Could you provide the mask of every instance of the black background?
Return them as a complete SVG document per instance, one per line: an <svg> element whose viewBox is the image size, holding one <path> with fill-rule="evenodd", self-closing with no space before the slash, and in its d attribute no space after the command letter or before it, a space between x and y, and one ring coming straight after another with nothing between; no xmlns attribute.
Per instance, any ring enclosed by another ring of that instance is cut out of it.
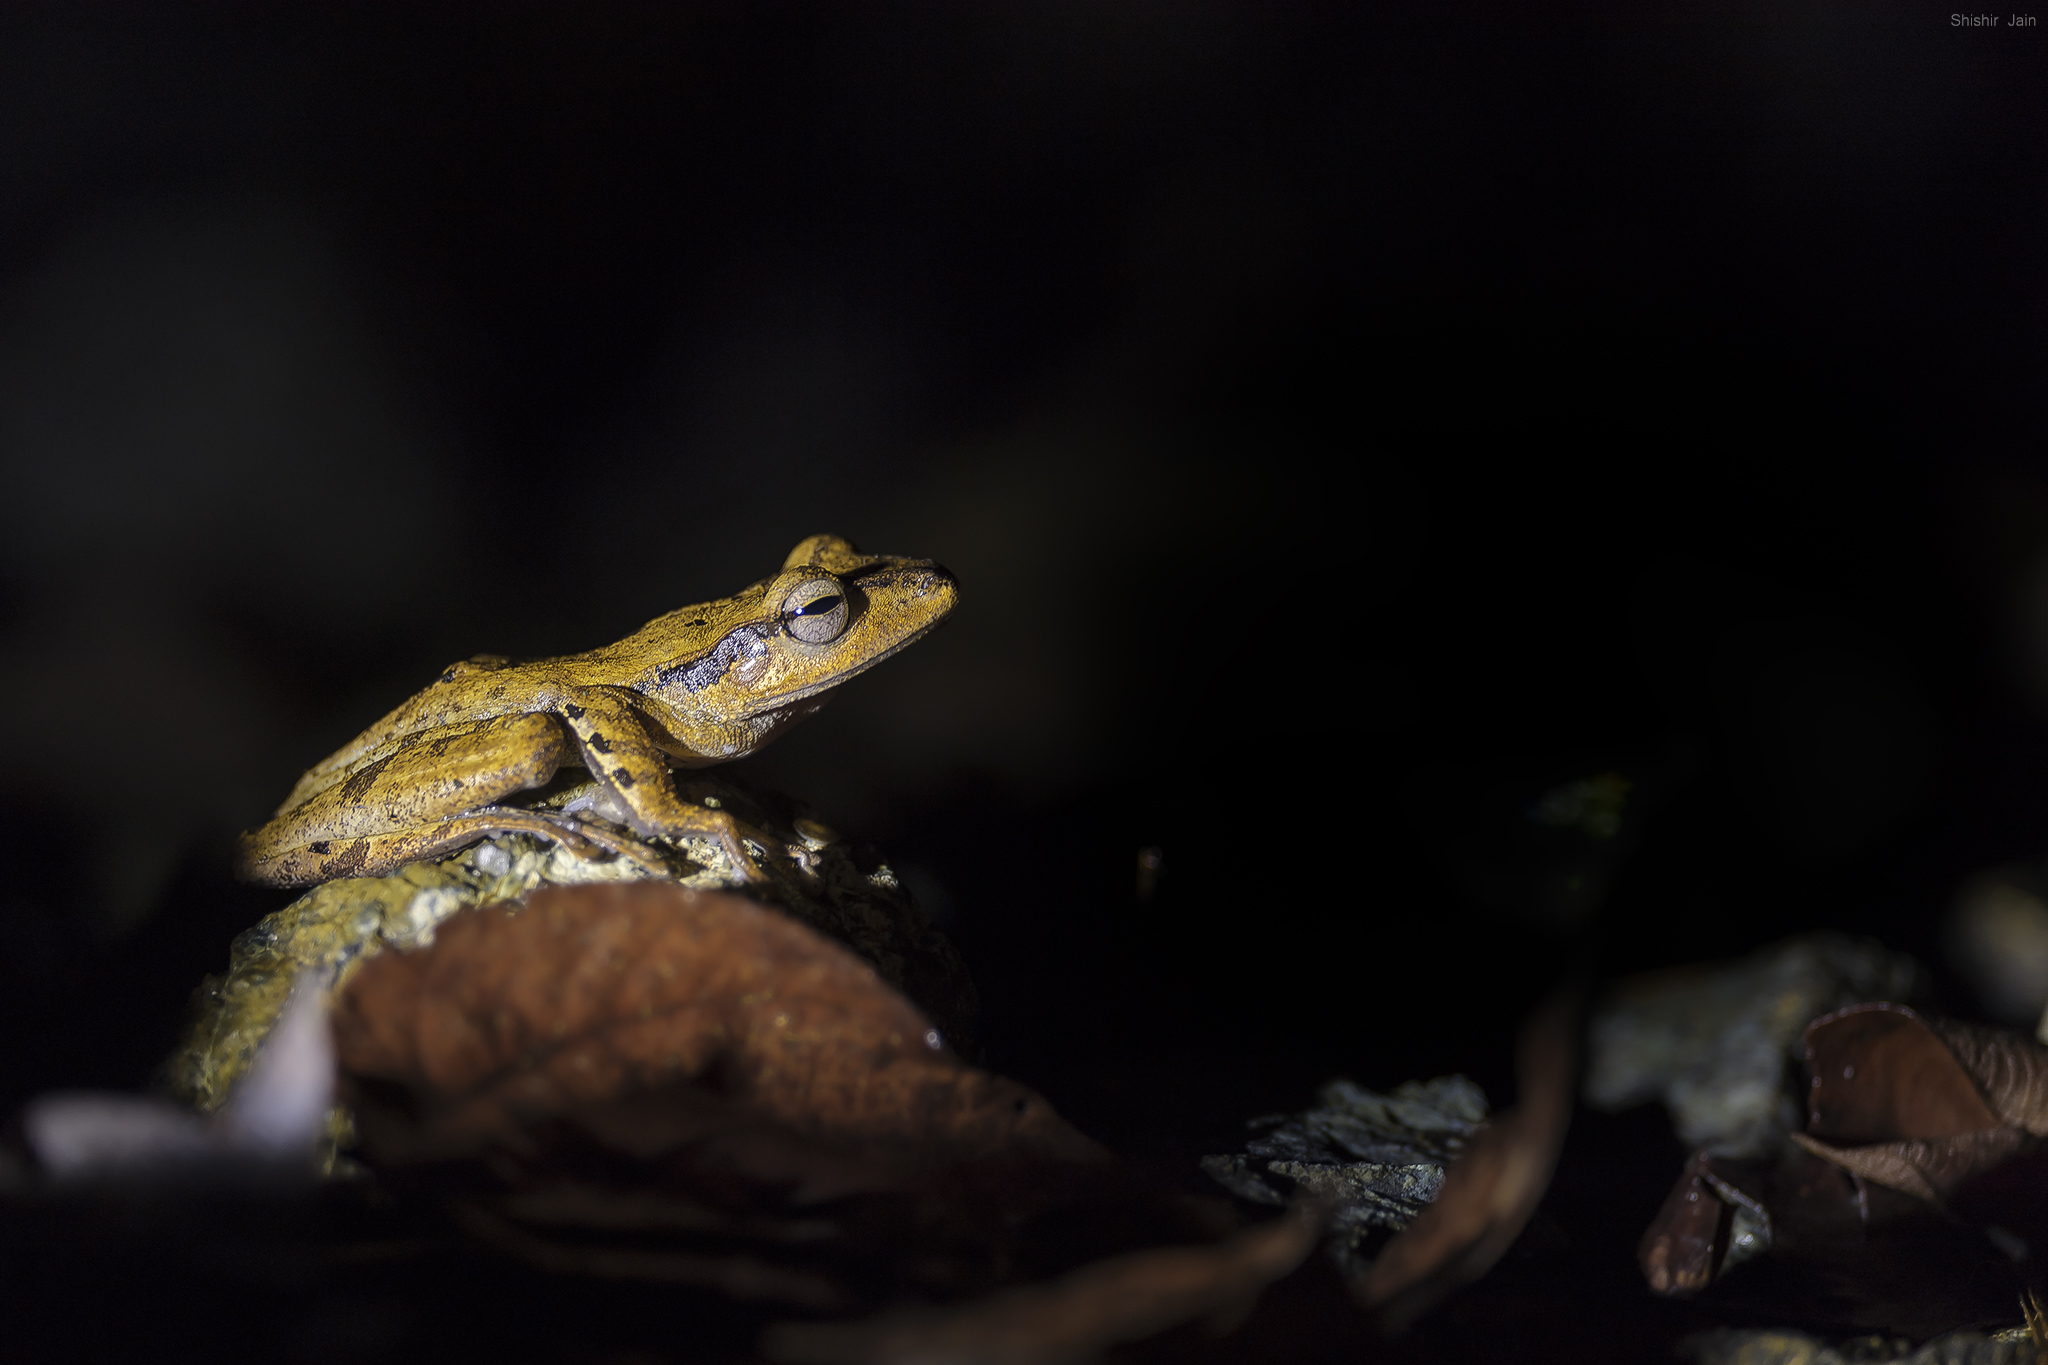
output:
<svg viewBox="0 0 2048 1365"><path fill-rule="evenodd" d="M2048 844L2048 478L2040 420L2048 273L2043 40L2030 31L1958 29L1928 5L1287 6L1167 5L8 8L0 22L0 889L6 1106L53 1085L143 1085L232 934L285 900L226 879L232 831L261 821L300 771L458 656L580 650L761 576L813 531L948 563L964 585L957 618L742 769L882 846L964 950L984 994L986 1057L1121 1150L1174 1167L1338 1073L1375 1085L1463 1069L1505 1102L1514 1023L1553 980L1737 953L1806 927L1873 933L1939 967L1939 916L1965 878ZM1624 856L1535 839L1523 811L1550 784L1612 769L1635 782ZM1678 1157L1660 1117L1584 1120L1567 1170L1597 1173L1605 1142L1641 1157L1614 1226L1639 1227ZM1589 867L1610 891L1576 928L1540 914L1556 878ZM1142 848L1164 853L1155 895L1136 894Z"/></svg>

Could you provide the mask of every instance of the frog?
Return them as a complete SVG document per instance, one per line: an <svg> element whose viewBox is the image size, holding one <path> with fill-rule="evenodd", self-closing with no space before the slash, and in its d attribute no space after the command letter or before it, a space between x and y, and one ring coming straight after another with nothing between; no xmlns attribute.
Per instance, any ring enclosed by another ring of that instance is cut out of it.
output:
<svg viewBox="0 0 2048 1365"><path fill-rule="evenodd" d="M823 706L836 687L902 650L941 624L958 604L954 575L932 560L863 554L846 538L822 533L799 542L777 573L729 597L671 611L614 644L576 654L525 661L485 653L449 665L438 678L304 774L267 823L238 837L233 870L246 882L283 887L378 876L505 834L536 835L583 859L627 858L658 869L665 861L645 838L714 840L745 882L763 880L743 827L729 811L682 800L671 772L742 759ZM548 786L577 766L592 778L592 794L556 810L510 803L518 794Z"/></svg>

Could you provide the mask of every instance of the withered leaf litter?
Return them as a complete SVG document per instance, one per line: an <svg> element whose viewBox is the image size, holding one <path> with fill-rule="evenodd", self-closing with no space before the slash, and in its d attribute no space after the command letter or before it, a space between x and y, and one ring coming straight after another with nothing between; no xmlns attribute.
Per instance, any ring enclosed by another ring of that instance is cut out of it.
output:
<svg viewBox="0 0 2048 1365"><path fill-rule="evenodd" d="M2037 1151L2048 1130L2048 1046L2010 1031L1932 1016L1892 1002L1868 1002L1822 1015L1804 1029L1808 1125L1772 1157L1729 1157L1704 1149L1694 1155L1642 1239L1638 1260L1654 1291L1678 1296L1715 1288L1724 1307L1741 1307L1745 1276L1729 1274L1747 1261L1769 1255L1781 1292L1786 1282L1808 1284L1810 1302L1839 1304L1846 1321L1920 1340L1959 1326L1996 1324L2016 1317L2018 1300L2042 1289L2034 1250L2048 1234L2048 1181Z"/></svg>
<svg viewBox="0 0 2048 1365"><path fill-rule="evenodd" d="M764 1342L773 1356L793 1360L897 1359L916 1342L964 1359L1068 1360L1196 1318L1240 1316L1265 1283L1293 1269L1315 1244L1325 1216L1314 1202L1245 1230L1221 1200L1194 1199L1113 1158L1024 1086L966 1064L867 963L788 917L732 895L645 882L543 890L523 906L484 907L451 918L430 947L369 961L341 993L333 1016L344 1098L354 1107L364 1160L397 1190L438 1201L462 1228L544 1270L696 1285L779 1309L873 1320L778 1328Z"/></svg>

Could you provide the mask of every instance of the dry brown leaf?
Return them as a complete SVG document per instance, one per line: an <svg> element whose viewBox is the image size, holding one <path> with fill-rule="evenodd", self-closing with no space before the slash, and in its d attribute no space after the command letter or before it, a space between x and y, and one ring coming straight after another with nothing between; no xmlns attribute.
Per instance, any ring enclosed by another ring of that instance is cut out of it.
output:
<svg viewBox="0 0 2048 1365"><path fill-rule="evenodd" d="M1639 1243L1638 1262L1651 1291L1666 1296L1691 1294L1705 1287L1712 1280L1715 1268L1715 1246L1723 1215L1723 1204L1703 1179L1700 1167L1706 1155L1700 1152L1688 1164Z"/></svg>
<svg viewBox="0 0 2048 1365"><path fill-rule="evenodd" d="M2031 1037L2006 1030L1948 1019L1927 1017L1922 1021L1939 1037L1967 1073L2000 1121L2036 1137L2048 1136L2048 1047Z"/></svg>
<svg viewBox="0 0 2048 1365"><path fill-rule="evenodd" d="M1048 1284L1018 1287L957 1307L899 1310L849 1324L782 1324L769 1329L760 1345L768 1359L799 1365L1043 1365L1095 1359L1105 1346L1142 1339L1191 1320L1244 1307L1267 1286L1295 1270L1318 1242L1325 1220L1321 1206L1304 1200L1286 1214L1215 1245L1156 1249L1110 1258L1088 1265Z"/></svg>
<svg viewBox="0 0 2048 1365"><path fill-rule="evenodd" d="M1695 1153L1638 1245L1638 1262L1652 1291L1665 1296L1682 1296L1702 1290L1720 1271L1729 1252L1730 1216L1737 1207L1747 1210L1760 1224L1764 1246L1769 1246L1771 1217L1757 1193L1744 1188L1735 1163L1717 1162L1707 1151Z"/></svg>
<svg viewBox="0 0 2048 1365"><path fill-rule="evenodd" d="M1025 1087L969 1066L944 1047L925 1019L859 958L780 914L731 895L645 882L544 890L523 907L486 907L451 919L425 951L382 955L364 965L336 1004L334 1023L340 1066L355 1105L367 1157L385 1168L478 1155L491 1148L530 1154L538 1127L568 1114L613 1145L646 1154L698 1137L750 1128L761 1162L771 1178L790 1155L767 1149L832 1145L895 1177L997 1155L1092 1163L1107 1155Z"/></svg>
<svg viewBox="0 0 2048 1365"><path fill-rule="evenodd" d="M1836 1286L1845 1305L1869 1321L1903 1322L1917 1312L1942 1326L1943 1302L1965 1303L1985 1270L1963 1264L1986 1246L1955 1215L1989 1215L2008 1225L2039 1199L2012 1198L2039 1180L2011 1160L2036 1144L2028 1129L2048 1118L2048 1048L2000 1030L1930 1018L1894 1003L1851 1006L1813 1021L1806 1030L1810 1132L1790 1135L1804 1155L1786 1155L1768 1163L1726 1160L1701 1152L1691 1160L1639 1245L1639 1261L1651 1289L1664 1295L1696 1292L1747 1257L1767 1250ZM2010 1268L1995 1254L1992 1277Z"/></svg>
<svg viewBox="0 0 2048 1365"><path fill-rule="evenodd" d="M1801 1173L1802 1157L1788 1158L1767 1169L1695 1155L1643 1239L1638 1255L1646 1278L1657 1293L1680 1294L1700 1290L1731 1262L1731 1220L1747 1209L1753 1237L1769 1244L1774 1228L1789 1229L1801 1255L1841 1276L1852 1262L1870 1273L1869 1244L1878 1223L1903 1217L1879 1208L1881 1192L1896 1202L1901 1194L1953 1211L1956 1199L1984 1201L1983 1178L2034 1146L2036 1134L2048 1126L2048 1048L2004 1031L1923 1016L1907 1007L1882 1002L1852 1006L1814 1020L1805 1031L1810 1080L1808 1132L1791 1134L1792 1142L1849 1179L1833 1185Z"/></svg>
<svg viewBox="0 0 2048 1365"><path fill-rule="evenodd" d="M1806 1030L1806 1054L1812 1080L1809 1102L1809 1132L1835 1145L1857 1145L1902 1140L1941 1139L1993 1128L2000 1123L1955 1055L1915 1012L1902 1006L1883 1003L1851 1007L1816 1019Z"/></svg>
<svg viewBox="0 0 2048 1365"><path fill-rule="evenodd" d="M1955 1021L1926 1018L1901 1005L1878 1003L1851 1007L1817 1019L1806 1029L1807 1056L1811 1077L1809 1133L1792 1135L1799 1146L1863 1178L1935 1202L1941 1202L1966 1182L2032 1146L2032 1139L2048 1133L2048 1048L2013 1033Z"/></svg>
<svg viewBox="0 0 2048 1365"><path fill-rule="evenodd" d="M923 1017L856 956L791 919L731 895L650 883L549 889L523 907L488 907L451 917L429 948L366 962L336 1003L335 1032L345 1094L356 1109L365 1159L397 1186L436 1195L471 1235L547 1270L682 1283L816 1311L845 1312L910 1294L951 1301L1146 1245L1214 1241L1236 1226L1223 1204L1194 1201L1115 1161L1022 1085L973 1068L944 1048Z"/></svg>
<svg viewBox="0 0 2048 1365"><path fill-rule="evenodd" d="M1997 1127L1934 1140L1913 1140L1848 1147L1833 1145L1804 1134L1790 1134L1791 1140L1808 1151L1864 1179L1938 1204L1967 1180L2015 1156L2026 1145L2026 1135L2006 1126Z"/></svg>
<svg viewBox="0 0 2048 1365"><path fill-rule="evenodd" d="M2015 1265L1976 1230L1924 1199L1855 1176L1845 1167L1799 1150L1768 1159L1739 1159L1697 1153L1687 1165L1639 1247L1639 1262L1652 1292L1681 1297L1714 1286L1718 1312L1740 1316L1762 1305L1797 1300L1814 1321L1832 1320L1843 1330L1878 1331L1925 1339L2001 1309L2014 1278ZM1765 1254L1775 1263L1770 1274L1728 1273L1730 1268Z"/></svg>
<svg viewBox="0 0 2048 1365"><path fill-rule="evenodd" d="M1541 1005L1524 1026L1516 1051L1520 1104L1496 1117L1446 1170L1439 1196L1408 1227L1392 1239L1353 1287L1357 1298L1376 1313L1387 1332L1400 1330L1462 1284L1488 1271L1528 1223L1548 1186L1570 1120L1577 1063L1578 994L1563 991Z"/></svg>

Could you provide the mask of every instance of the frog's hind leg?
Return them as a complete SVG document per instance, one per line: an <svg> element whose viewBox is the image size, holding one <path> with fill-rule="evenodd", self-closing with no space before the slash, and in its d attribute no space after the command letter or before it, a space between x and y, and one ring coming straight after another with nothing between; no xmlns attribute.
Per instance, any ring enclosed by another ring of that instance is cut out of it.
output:
<svg viewBox="0 0 2048 1365"><path fill-rule="evenodd" d="M670 871L668 861L655 849L615 831L548 812L490 807L430 825L385 832L376 836L342 841L315 841L285 850L263 862L251 878L275 885L301 885L351 876L382 876L408 864L441 858L495 834L524 833L555 842L580 858L593 859L609 855L626 857L656 872Z"/></svg>
<svg viewBox="0 0 2048 1365"><path fill-rule="evenodd" d="M429 729L396 750L360 767L240 840L235 871L246 880L273 885L298 885L352 875L374 875L459 847L494 832L531 832L597 854L617 843L575 821L498 807L504 797L543 785L553 777L570 749L562 724L546 714L519 714Z"/></svg>

